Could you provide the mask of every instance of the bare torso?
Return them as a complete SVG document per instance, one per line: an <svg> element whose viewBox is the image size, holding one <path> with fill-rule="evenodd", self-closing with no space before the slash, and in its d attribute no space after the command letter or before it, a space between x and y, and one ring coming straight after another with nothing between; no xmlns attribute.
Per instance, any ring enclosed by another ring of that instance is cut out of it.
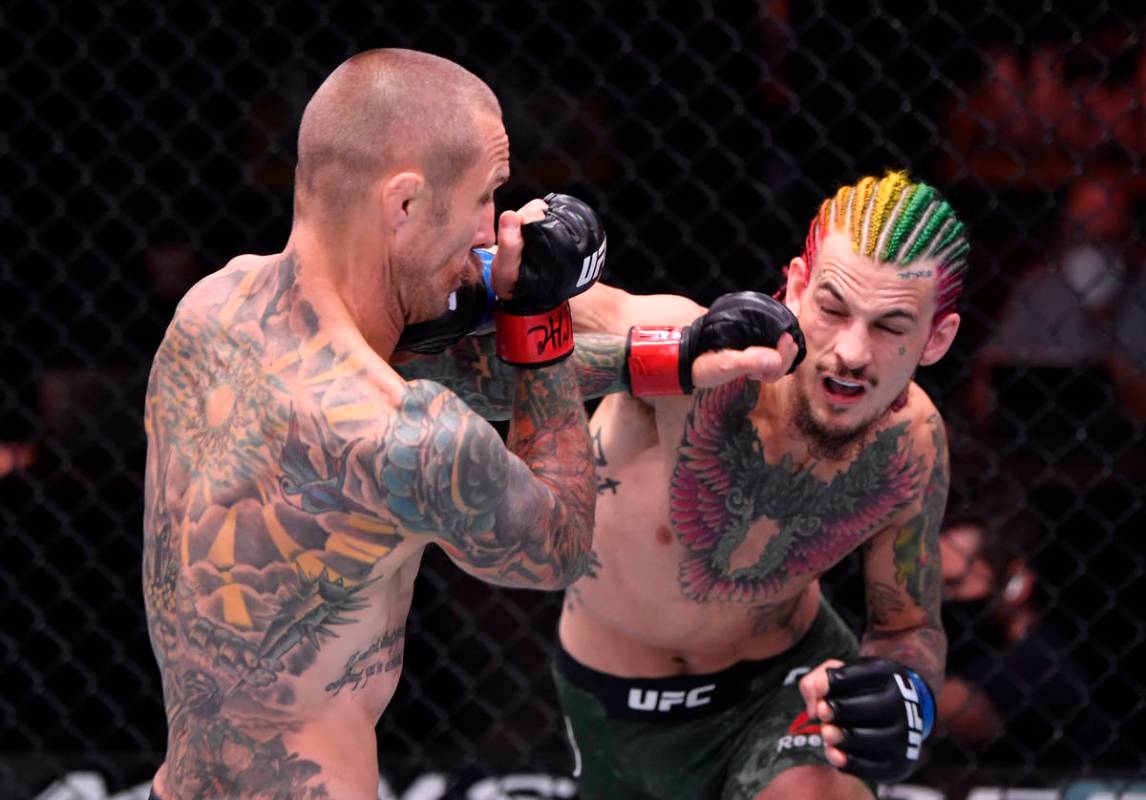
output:
<svg viewBox="0 0 1146 800"><path fill-rule="evenodd" d="M403 383L350 328L328 323L301 297L293 258L239 258L195 287L180 306L153 365L146 412L148 443L143 580L152 642L162 674L169 726L167 759L154 780L156 792L163 797L375 797L378 779L374 726L394 693L401 670L406 619L424 540L403 538L405 527L381 501L400 481L406 458L418 445L416 428L401 437L396 412L400 404L427 402L433 388Z"/></svg>
<svg viewBox="0 0 1146 800"><path fill-rule="evenodd" d="M914 404L882 420L856 455L844 463L820 462L786 452L772 427L778 424L756 400L756 389L743 382L653 407L623 394L605 398L591 421L599 476L594 575L583 577L568 590L560 624L560 641L574 658L595 669L621 676L650 677L719 671L740 660L766 658L789 649L810 627L819 609L819 575L890 523L916 493L921 475L917 459L910 454L907 430L927 398L913 386Z"/></svg>

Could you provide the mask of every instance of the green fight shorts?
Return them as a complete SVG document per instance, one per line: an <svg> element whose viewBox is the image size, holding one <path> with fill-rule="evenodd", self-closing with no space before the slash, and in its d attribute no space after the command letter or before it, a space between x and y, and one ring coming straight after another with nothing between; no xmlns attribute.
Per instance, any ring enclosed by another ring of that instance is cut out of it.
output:
<svg viewBox="0 0 1146 800"><path fill-rule="evenodd" d="M574 759L573 770L583 800L750 800L781 771L800 765L830 765L824 756L818 723L809 721L797 683L801 676L828 658L846 659L857 654L857 638L824 600L812 627L795 647L769 659L739 662L718 673L647 679L619 677L587 668L558 646L553 672Z"/></svg>

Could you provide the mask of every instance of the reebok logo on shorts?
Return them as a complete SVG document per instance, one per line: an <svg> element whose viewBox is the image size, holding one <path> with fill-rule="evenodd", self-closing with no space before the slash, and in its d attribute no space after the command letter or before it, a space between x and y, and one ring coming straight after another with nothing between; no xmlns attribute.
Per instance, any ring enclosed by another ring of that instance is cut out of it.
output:
<svg viewBox="0 0 1146 800"><path fill-rule="evenodd" d="M787 749L811 747L816 748L822 746L821 727L819 721L811 721L805 710L801 711L788 728L788 733L777 740L777 753Z"/></svg>

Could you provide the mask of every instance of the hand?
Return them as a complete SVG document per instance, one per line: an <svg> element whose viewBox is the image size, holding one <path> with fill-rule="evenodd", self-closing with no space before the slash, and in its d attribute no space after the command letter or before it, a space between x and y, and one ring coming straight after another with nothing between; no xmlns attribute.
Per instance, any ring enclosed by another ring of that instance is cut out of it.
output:
<svg viewBox="0 0 1146 800"><path fill-rule="evenodd" d="M601 221L589 206L574 197L550 193L543 201L533 201L518 212L507 212L501 216L500 247L492 270L497 300L495 316L497 354L504 361L519 367L537 368L559 362L572 354L574 346L569 299L589 289L599 278L605 263L606 239ZM504 291L516 268L516 279L508 292Z"/></svg>
<svg viewBox="0 0 1146 800"><path fill-rule="evenodd" d="M917 767L923 739L929 734L935 715L935 703L930 689L920 677L905 666L889 659L858 657L846 663L833 659L824 662L800 680L799 685L809 717L819 719L826 757L833 766L866 780L897 781L906 778Z"/></svg>
<svg viewBox="0 0 1146 800"><path fill-rule="evenodd" d="M742 377L763 382L774 382L787 373L798 356L799 348L790 333L783 333L775 348L749 347L743 350L726 349L700 354L692 364L692 379L696 388L712 388Z"/></svg>
<svg viewBox="0 0 1146 800"><path fill-rule="evenodd" d="M724 349L745 350L751 348L764 347L776 350L785 333L796 347L792 358L786 358L777 349L782 369L777 372L777 364L760 364L761 375L772 376L766 379L774 380L792 370L802 361L806 352L803 334L793 313L781 302L765 294L749 291L723 294L714 301L707 312L682 330L682 353L692 363L700 354Z"/></svg>
<svg viewBox="0 0 1146 800"><path fill-rule="evenodd" d="M495 288L502 306L511 313L531 314L549 310L590 288L601 275L605 263L606 239L603 224L593 209L579 199L566 195L550 193L543 201L535 200L523 207L514 218L502 214L502 223L508 221L511 227L499 234L501 246L519 248L509 254L519 256L520 267L510 293L500 292L502 276L496 273Z"/></svg>
<svg viewBox="0 0 1146 800"><path fill-rule="evenodd" d="M782 303L767 295L755 292L739 292L721 295L706 312L683 329L632 327L629 334L629 386L635 396L645 396L691 393L695 387L710 388L743 376L762 381L775 381L795 368L805 356L804 338L794 314Z"/></svg>
<svg viewBox="0 0 1146 800"><path fill-rule="evenodd" d="M518 279L524 243L521 230L523 225L537 222L543 219L548 208L548 204L540 198L534 198L516 211L506 210L499 216L498 243L492 250L495 256L491 270L492 287L499 298L512 299L514 287Z"/></svg>

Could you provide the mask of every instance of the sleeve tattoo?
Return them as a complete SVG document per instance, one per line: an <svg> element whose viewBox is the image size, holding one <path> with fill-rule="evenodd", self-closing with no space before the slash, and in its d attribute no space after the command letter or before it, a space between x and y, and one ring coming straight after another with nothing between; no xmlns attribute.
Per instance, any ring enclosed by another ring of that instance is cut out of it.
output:
<svg viewBox="0 0 1146 800"><path fill-rule="evenodd" d="M445 386L464 400L467 405L488 420L510 420L516 370L496 357L493 336L466 338L440 355L420 356L393 367L407 380L428 379ZM587 400L626 390L625 373L626 341L624 337L605 334L579 334L575 334L576 348L571 358L582 398Z"/></svg>
<svg viewBox="0 0 1146 800"><path fill-rule="evenodd" d="M945 433L941 418L936 414L928 419L934 456L929 478L922 484L922 495L914 513L903 525L892 529L869 542L866 548L865 579L868 625L861 648L861 654L891 658L916 670L937 693L943 683L947 644L940 617L941 564L938 536L945 509L949 484L949 467Z"/></svg>
<svg viewBox="0 0 1146 800"><path fill-rule="evenodd" d="M389 509L408 531L437 535L452 558L469 571L488 581L517 587L555 588L567 585L586 571L591 538L595 487L586 421L570 369L520 370L507 450L498 433L455 395L431 381L414 381L401 407L388 446L380 450L375 471L380 477Z"/></svg>

